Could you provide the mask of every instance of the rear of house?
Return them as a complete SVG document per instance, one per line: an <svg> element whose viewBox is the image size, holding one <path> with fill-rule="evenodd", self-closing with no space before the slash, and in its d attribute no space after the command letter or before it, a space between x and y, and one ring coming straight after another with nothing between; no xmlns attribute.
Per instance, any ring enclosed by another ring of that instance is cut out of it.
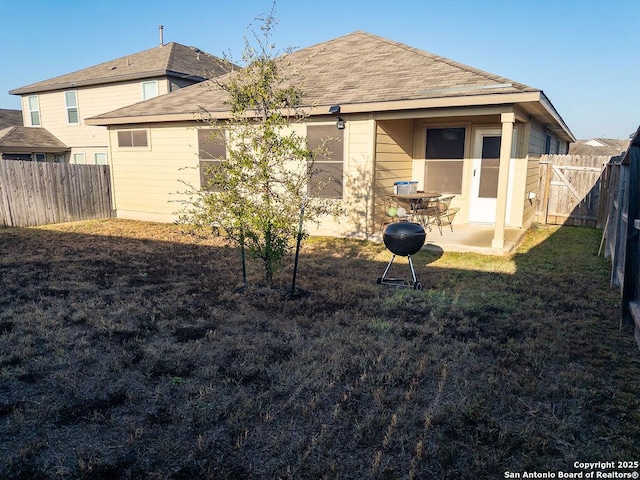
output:
<svg viewBox="0 0 640 480"><path fill-rule="evenodd" d="M375 233L384 212L383 197L392 194L395 181L417 180L419 190L455 195L453 206L461 208L456 221L495 226L494 247L501 248L505 227L527 228L534 217L539 155L546 153L567 153L569 143L576 140L543 91L364 32L356 32L291 54L286 59L307 83L305 102L311 115L305 124L291 125L312 144L319 135L339 139L323 169L332 173L331 188L320 194L343 204L347 213L339 222L326 218L311 233L366 237ZM94 117L86 123L108 126L113 170L114 202L118 216L148 220L168 221L175 220L184 183L199 185L201 168L206 162L199 130L208 127L201 120L202 109L223 123L228 116L224 94L206 82L162 97Z"/></svg>

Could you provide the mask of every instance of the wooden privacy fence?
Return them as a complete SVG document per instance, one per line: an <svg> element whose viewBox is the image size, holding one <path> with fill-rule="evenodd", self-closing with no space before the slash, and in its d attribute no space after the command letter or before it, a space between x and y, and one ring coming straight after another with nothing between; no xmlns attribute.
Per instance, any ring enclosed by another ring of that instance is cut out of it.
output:
<svg viewBox="0 0 640 480"><path fill-rule="evenodd" d="M610 258L612 264L611 281L612 285L618 286L622 294L622 319L624 323L634 325L636 342L640 348L640 127L631 142L627 151L622 155L612 160L607 170L611 170L610 181L610 187L606 202L608 209L608 215L603 237L604 254L606 258Z"/></svg>
<svg viewBox="0 0 640 480"><path fill-rule="evenodd" d="M607 214L604 204L600 202L604 188L603 173L611 158L609 156L561 155L541 155L539 164L538 207L536 213L538 222L546 224L603 227Z"/></svg>
<svg viewBox="0 0 640 480"><path fill-rule="evenodd" d="M8 160L0 160L0 226L10 226L23 227L82 220L113 217L109 165L79 165Z"/></svg>

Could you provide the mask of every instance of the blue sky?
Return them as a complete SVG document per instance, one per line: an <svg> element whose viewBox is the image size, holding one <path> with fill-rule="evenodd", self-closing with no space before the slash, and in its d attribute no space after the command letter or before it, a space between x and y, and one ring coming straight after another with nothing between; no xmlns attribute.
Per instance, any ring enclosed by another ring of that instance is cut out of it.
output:
<svg viewBox="0 0 640 480"><path fill-rule="evenodd" d="M640 126L640 40L640 0L522 0L518 2L497 0L277 0L276 15L279 22L274 31L274 42L281 50L289 47L304 48L360 29L473 66L543 90L557 109L577 138L627 138ZM271 0L153 0L0 0L0 16L4 25L0 32L0 57L4 66L0 81L0 108L20 108L19 97L7 94L9 90L154 47L159 43L158 25L164 25L164 40L195 46L216 56L228 51L238 60L249 25L260 14L270 11Z"/></svg>

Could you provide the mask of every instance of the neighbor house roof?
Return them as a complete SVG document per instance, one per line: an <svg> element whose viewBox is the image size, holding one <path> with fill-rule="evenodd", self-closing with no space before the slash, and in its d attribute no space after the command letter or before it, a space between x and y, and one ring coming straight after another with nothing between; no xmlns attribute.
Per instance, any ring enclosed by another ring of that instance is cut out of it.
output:
<svg viewBox="0 0 640 480"><path fill-rule="evenodd" d="M393 41L361 31L357 32L288 54L281 60L288 63L290 72L295 72L294 81L301 86L305 94L303 104L311 107L311 114L326 114L330 105L341 105L341 113L352 113L479 105L493 105L509 103L528 102L539 105L530 112L548 116L549 122L559 125L564 137L574 141L573 135L541 90ZM224 118L228 111L225 94L211 81L182 89L169 95L136 104L97 116L86 123L100 125L195 119L200 117L203 109L218 118Z"/></svg>
<svg viewBox="0 0 640 480"><path fill-rule="evenodd" d="M48 131L43 128L17 126L13 126L0 130L0 150L4 153L30 153L34 152L51 153L59 153L71 150L63 143Z"/></svg>
<svg viewBox="0 0 640 480"><path fill-rule="evenodd" d="M0 109L0 130L7 128L11 126L23 126L23 121L22 114L21 110L4 109Z"/></svg>
<svg viewBox="0 0 640 480"><path fill-rule="evenodd" d="M626 140L598 138L597 139L583 140L579 140L569 145L569 154L576 155L597 155L612 156L619 155L625 151L628 148L630 141Z"/></svg>
<svg viewBox="0 0 640 480"><path fill-rule="evenodd" d="M235 65L204 52L194 47L189 47L173 42L87 68L12 90L8 93L18 95L97 85L164 76L190 79L197 82L212 78L229 72Z"/></svg>

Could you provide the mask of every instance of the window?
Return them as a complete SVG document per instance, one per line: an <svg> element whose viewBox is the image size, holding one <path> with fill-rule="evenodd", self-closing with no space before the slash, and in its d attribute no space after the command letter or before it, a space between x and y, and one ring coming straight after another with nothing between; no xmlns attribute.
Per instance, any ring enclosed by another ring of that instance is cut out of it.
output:
<svg viewBox="0 0 640 480"><path fill-rule="evenodd" d="M545 140L545 145L544 154L550 154L551 146L551 135L547 134Z"/></svg>
<svg viewBox="0 0 640 480"><path fill-rule="evenodd" d="M226 152L225 135L224 130L218 129L198 129L198 141L199 161L201 188L211 191L217 190L210 183L212 175L212 168L220 164L222 160L226 159Z"/></svg>
<svg viewBox="0 0 640 480"><path fill-rule="evenodd" d="M67 113L67 120L68 124L79 124L78 108L77 101L77 91L66 91L65 94L65 102Z"/></svg>
<svg viewBox="0 0 640 480"><path fill-rule="evenodd" d="M322 149L324 153L317 156L314 163L314 171L311 177L311 183L308 187L308 193L310 197L321 198L342 199L343 193L343 144L344 130L337 130L335 124L329 125L311 125L307 126L307 144L310 150Z"/></svg>
<svg viewBox="0 0 640 480"><path fill-rule="evenodd" d="M141 129L143 130L122 130L117 132L118 140L118 147L148 147L147 130Z"/></svg>
<svg viewBox="0 0 640 480"><path fill-rule="evenodd" d="M41 126L40 120L39 103L38 96L28 96L28 106L30 117L31 126Z"/></svg>
<svg viewBox="0 0 640 480"><path fill-rule="evenodd" d="M143 100L149 99L158 96L158 81L150 81L148 82L142 82L142 96Z"/></svg>
<svg viewBox="0 0 640 480"><path fill-rule="evenodd" d="M32 155L30 154L21 154L3 153L2 156L2 160L9 160L28 161L32 161Z"/></svg>
<svg viewBox="0 0 640 480"><path fill-rule="evenodd" d="M462 189L466 128L461 127L453 128L428 128L426 134L425 191L435 191L443 193L460 194Z"/></svg>
<svg viewBox="0 0 640 480"><path fill-rule="evenodd" d="M73 164L85 164L85 154L83 153L74 153L73 156Z"/></svg>
<svg viewBox="0 0 640 480"><path fill-rule="evenodd" d="M94 163L98 165L106 165L107 163L107 154L103 152L99 152L101 153L95 153L94 156Z"/></svg>
<svg viewBox="0 0 640 480"><path fill-rule="evenodd" d="M42 153L35 153L34 156L34 160L37 162L45 162L46 160L46 154Z"/></svg>

